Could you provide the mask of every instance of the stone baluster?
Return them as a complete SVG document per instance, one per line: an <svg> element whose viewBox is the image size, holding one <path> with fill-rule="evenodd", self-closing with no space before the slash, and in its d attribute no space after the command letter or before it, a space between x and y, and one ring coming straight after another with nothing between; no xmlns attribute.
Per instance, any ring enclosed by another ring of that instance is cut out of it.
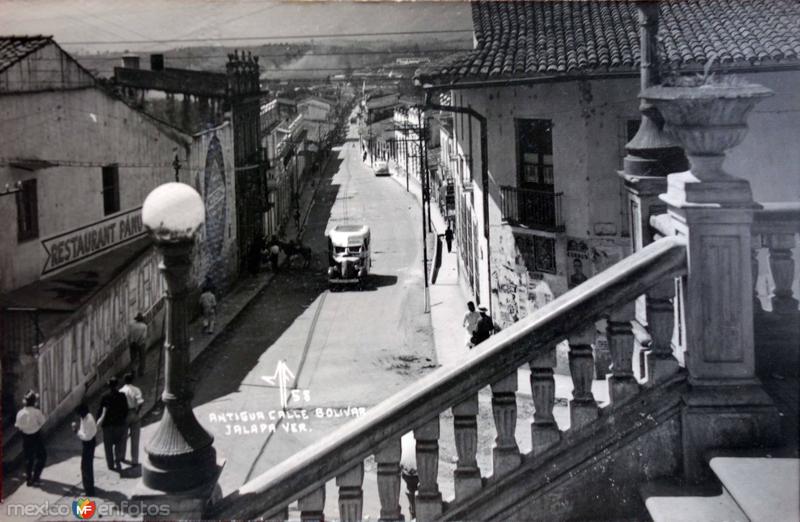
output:
<svg viewBox="0 0 800 522"><path fill-rule="evenodd" d="M576 429L598 418L599 414L599 408L591 390L594 370L594 366L591 342L595 335L595 328L592 324L583 330L570 336L568 340L570 348L569 353L569 365L573 386L573 398L570 402L570 409L571 429Z"/></svg>
<svg viewBox="0 0 800 522"><path fill-rule="evenodd" d="M754 314L759 314L764 312L761 302L758 296L758 291L757 287L758 283L759 265L758 256L761 245L761 236L755 234L752 236L751 253L751 268L753 292L753 306Z"/></svg>
<svg viewBox="0 0 800 522"><path fill-rule="evenodd" d="M379 522L391 522L404 520L399 503L401 485L400 468L400 463L402 451L400 439L391 441L380 448L375 455L377 466L377 476L378 492L381 506Z"/></svg>
<svg viewBox="0 0 800 522"><path fill-rule="evenodd" d="M555 401L555 391L554 368L556 364L556 357L555 346L533 359L530 364L531 375L530 380L533 401L535 409L531 426L532 450L533 455L541 453L558 442L561 437L561 433L554 419L553 412Z"/></svg>
<svg viewBox="0 0 800 522"><path fill-rule="evenodd" d="M794 234L786 233L770 234L765 236L765 245L769 250L769 263L775 285L773 296L771 300L774 312L781 314L794 313L798 311L798 300L793 295L791 288L795 273L795 263L792 256L792 250L796 245Z"/></svg>
<svg viewBox="0 0 800 522"><path fill-rule="evenodd" d="M425 522L436 519L442 512L442 497L438 484L439 437L440 431L439 420L438 416L415 430L417 470L419 478L419 488L417 492L415 505L416 509L416 519L420 522Z"/></svg>
<svg viewBox="0 0 800 522"><path fill-rule="evenodd" d="M363 500L363 491L362 487L364 472L364 466L362 461L355 467L336 477L336 484L339 488L339 514L340 520L347 522L356 522L362 520Z"/></svg>
<svg viewBox="0 0 800 522"><path fill-rule="evenodd" d="M517 415L516 394L518 388L517 371L490 386L493 394L492 401L493 415L497 433L496 442L493 452L493 476L498 477L506 474L519 466L521 458L515 436Z"/></svg>
<svg viewBox="0 0 800 522"><path fill-rule="evenodd" d="M476 460L478 437L477 430L478 396L474 396L460 403L453 407L455 442L458 459L457 467L454 474L455 488L455 501L464 501L481 489L481 475Z"/></svg>
<svg viewBox="0 0 800 522"><path fill-rule="evenodd" d="M648 385L654 385L665 381L679 370L679 364L673 354L672 345L673 332L675 323L673 298L675 294L675 284L673 279L667 279L652 287L646 294L646 304L648 328L651 339L650 350L647 356L647 374L649 379Z"/></svg>
<svg viewBox="0 0 800 522"><path fill-rule="evenodd" d="M635 312L635 302L630 302L612 311L607 322L607 335L612 358L612 375L608 381L610 402L615 405L624 402L639 393L639 386L633 372L632 363L634 344L634 339L631 322L634 318Z"/></svg>
<svg viewBox="0 0 800 522"><path fill-rule="evenodd" d="M300 511L300 517L302 522L324 522L324 508L326 495L325 486L324 484L316 490L299 499L298 502L298 507Z"/></svg>

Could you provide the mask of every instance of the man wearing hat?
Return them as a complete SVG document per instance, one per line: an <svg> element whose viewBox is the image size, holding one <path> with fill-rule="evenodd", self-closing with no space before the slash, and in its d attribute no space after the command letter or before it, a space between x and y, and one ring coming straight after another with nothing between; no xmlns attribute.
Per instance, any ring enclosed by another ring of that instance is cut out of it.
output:
<svg viewBox="0 0 800 522"><path fill-rule="evenodd" d="M108 469L112 470L121 471L121 463L125 456L126 430L126 422L128 414L128 402L126 396L119 389L119 383L117 378L113 377L107 382L108 392L102 397L98 414L96 425L102 428L105 453Z"/></svg>
<svg viewBox="0 0 800 522"><path fill-rule="evenodd" d="M15 427L22 433L23 441L23 447L26 463L26 482L29 486L39 482L42 471L45 465L47 456L40 428L45 424L45 418L40 409L36 407L38 400L38 396L32 389L24 396L24 407L17 413Z"/></svg>
<svg viewBox="0 0 800 522"><path fill-rule="evenodd" d="M138 376L143 376L145 372L145 353L147 334L147 326L141 313L137 313L129 328L129 340L131 364L133 369L137 369Z"/></svg>
<svg viewBox="0 0 800 522"><path fill-rule="evenodd" d="M481 306L479 309L480 316L472 338L472 344L476 346L490 337L497 329L492 320L488 315L488 311L486 307Z"/></svg>

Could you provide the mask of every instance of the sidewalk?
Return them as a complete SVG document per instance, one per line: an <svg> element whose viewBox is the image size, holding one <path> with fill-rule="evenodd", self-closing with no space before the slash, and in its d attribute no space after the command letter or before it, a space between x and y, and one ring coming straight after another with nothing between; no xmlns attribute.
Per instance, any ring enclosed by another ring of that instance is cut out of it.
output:
<svg viewBox="0 0 800 522"><path fill-rule="evenodd" d="M30 520L30 517L13 517L8 510L8 504L45 505L70 505L75 498L83 495L80 471L81 445L69 426L74 419L69 418L48 435L45 444L47 451L47 466L43 472L40 486L30 487L25 485L23 466L11 466L3 478L3 505L0 509L0 520ZM216 329L213 334L203 334L202 317L190 323L190 360L195 361L222 333L273 278L272 272L262 272L255 276L244 275L218 303ZM102 441L102 432L98 432L94 461L94 471L97 494L93 499L99 504L112 503L119 507L133 492L141 475L141 467L123 466L121 473L107 469ZM134 384L142 389L145 400L143 411L143 428L158 421L162 412L159 396L163 390L163 373L162 344L159 342L150 347L146 355L146 371L144 376L136 379ZM286 227L286 238L296 238L302 234L322 177L319 173L316 177L309 176L301 191L301 224L299 232L290 215ZM103 390L98 395L87 399L92 414L96 415ZM49 517L40 513L34 519L72 519L70 511L63 515L59 512L59 516ZM147 438L143 429L140 441L139 461L143 460ZM132 512L115 514L112 519L141 519ZM326 170L330 161L326 161L321 172ZM315 180L313 187L309 186L311 179ZM131 455L128 448L126 459Z"/></svg>
<svg viewBox="0 0 800 522"><path fill-rule="evenodd" d="M474 299L466 294L465 289L458 279L458 256L460 246L454 240L452 252L448 253L443 241L442 261L436 282L430 286L430 309L437 359L442 366L459 363L471 353L466 344L467 339L466 332L462 324L467 302ZM573 383L570 376L557 374L553 376L556 382L556 401L557 405L555 413L562 429L569 427L569 413L566 404L572 396ZM531 398L530 369L526 366L518 369L518 396ZM608 402L608 388L605 380L593 380L592 390L596 399L601 406ZM434 234L443 234L446 229L446 224L436 205L431 205L431 217ZM406 176L393 161L389 161L392 178L405 189L406 185ZM414 176L409 176L409 191L421 203L421 186ZM520 418L518 422L522 423L524 419Z"/></svg>

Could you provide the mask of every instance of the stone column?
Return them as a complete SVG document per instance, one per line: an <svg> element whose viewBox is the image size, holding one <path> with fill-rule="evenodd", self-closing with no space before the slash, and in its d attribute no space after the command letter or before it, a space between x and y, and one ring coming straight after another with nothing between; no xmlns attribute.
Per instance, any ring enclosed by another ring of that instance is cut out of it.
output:
<svg viewBox="0 0 800 522"><path fill-rule="evenodd" d="M595 330L594 323L583 330L575 333L569 337L569 365L573 387L573 398L570 402L570 429L577 429L599 418L599 407L591 391L594 369L591 341L594 337Z"/></svg>
<svg viewBox="0 0 800 522"><path fill-rule="evenodd" d="M363 502L363 491L362 487L364 472L364 468L363 461L350 470L336 477L336 484L339 488L339 500L338 498L340 520L344 522L357 522L362 520Z"/></svg>
<svg viewBox="0 0 800 522"><path fill-rule="evenodd" d="M555 391L554 368L556 364L556 355L555 346L530 362L530 379L532 398L535 408L533 420L531 426L532 448L532 454L539 454L560 441L561 435L559 428L556 423L553 413L555 402Z"/></svg>
<svg viewBox="0 0 800 522"><path fill-rule="evenodd" d="M442 497L438 484L438 470L439 448L438 440L440 433L439 417L438 416L420 427L414 430L414 436L416 440L416 458L419 481L419 487L416 497L416 519L421 522L427 522L438 518L442 512Z"/></svg>
<svg viewBox="0 0 800 522"><path fill-rule="evenodd" d="M453 407L455 443L458 457L457 467L454 473L455 489L455 498L457 502L463 501L480 491L482 484L480 471L476 461L478 437L477 428L478 396L476 395L471 398Z"/></svg>
<svg viewBox="0 0 800 522"><path fill-rule="evenodd" d="M404 520L399 503L401 484L401 478L400 463L402 452L400 440L392 440L379 449L375 454L375 458L377 465L377 474L378 492L381 506L379 522L391 522Z"/></svg>
<svg viewBox="0 0 800 522"><path fill-rule="evenodd" d="M497 435L493 452L493 477L499 477L512 471L520 465L521 458L515 436L517 416L516 393L518 386L516 371L510 375L491 385L493 395L492 400L493 413Z"/></svg>
<svg viewBox="0 0 800 522"><path fill-rule="evenodd" d="M663 197L676 231L687 239L688 274L681 281L685 320L686 364L692 389L685 399L686 405L682 416L684 469L689 480L700 481L710 476L703 454L710 448L739 447L776 443L780 432L778 413L771 400L761 387L755 373L751 255L751 226L755 207L748 182L728 174L722 167L726 150L738 144L746 133L746 115L760 98L770 95L771 91L755 84L730 86L682 87L655 87L642 94L656 104L667 122L664 128L684 145L692 170L668 176L668 192Z"/></svg>
<svg viewBox="0 0 800 522"><path fill-rule="evenodd" d="M670 279L659 283L646 292L647 304L648 331L651 337L650 350L646 357L647 367L648 385L655 385L665 381L678 372L679 364L673 354L672 343L675 317L673 299L675 295L674 280Z"/></svg>
<svg viewBox="0 0 800 522"><path fill-rule="evenodd" d="M607 322L607 335L613 362L611 376L608 380L610 401L612 405L618 405L638 394L639 386L633 372L632 359L634 348L634 337L631 322L634 315L634 303L632 302L612 311Z"/></svg>
<svg viewBox="0 0 800 522"><path fill-rule="evenodd" d="M301 522L325 522L324 509L326 493L324 483L321 487L298 500L298 505L301 515Z"/></svg>

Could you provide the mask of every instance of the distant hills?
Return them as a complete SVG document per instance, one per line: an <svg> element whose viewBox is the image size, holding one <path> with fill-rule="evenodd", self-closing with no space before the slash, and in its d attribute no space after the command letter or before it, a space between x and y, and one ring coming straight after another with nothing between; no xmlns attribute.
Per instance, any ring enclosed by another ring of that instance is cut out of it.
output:
<svg viewBox="0 0 800 522"><path fill-rule="evenodd" d="M348 75L357 71L373 70L377 68L389 69L396 74L411 74L417 66L411 58L437 59L470 47L471 43L462 37L442 37L426 36L415 40L413 44L390 39L366 41L359 40L330 43L276 43L244 47L198 46L177 48L164 51L164 65L168 67L224 72L228 54L236 50L249 52L258 57L264 79L322 79L339 74ZM88 69L103 77L112 76L114 66L120 66L124 54L140 55L141 68L149 68L149 53L128 53L116 51L90 54L76 54L76 58Z"/></svg>

